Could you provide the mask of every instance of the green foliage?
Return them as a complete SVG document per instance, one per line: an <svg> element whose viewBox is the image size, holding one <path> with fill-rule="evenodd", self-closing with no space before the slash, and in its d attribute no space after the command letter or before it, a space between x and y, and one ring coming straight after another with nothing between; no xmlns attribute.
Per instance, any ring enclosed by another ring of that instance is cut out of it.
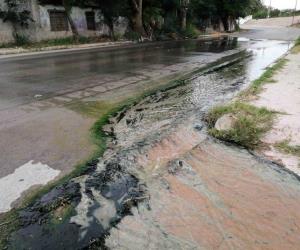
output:
<svg viewBox="0 0 300 250"><path fill-rule="evenodd" d="M280 151L284 153L290 154L293 155L300 157L300 145L291 146L290 144L290 140L285 140L275 144L275 147Z"/></svg>
<svg viewBox="0 0 300 250"><path fill-rule="evenodd" d="M21 35L23 34L14 33L13 36L15 41L15 45L18 46L24 46L30 44L30 41L27 36Z"/></svg>
<svg viewBox="0 0 300 250"><path fill-rule="evenodd" d="M139 40L141 36L140 37L140 33L133 31L130 30L126 32L124 36L126 39L134 41L138 41Z"/></svg>
<svg viewBox="0 0 300 250"><path fill-rule="evenodd" d="M96 39L82 36L80 36L76 39L72 36L69 37L59 38L47 40L32 44L32 47L40 47L59 46L68 45L81 44L85 44L93 42Z"/></svg>
<svg viewBox="0 0 300 250"><path fill-rule="evenodd" d="M262 19L267 18L268 14L268 9L264 7L265 8L262 8L256 11L253 15L253 19Z"/></svg>
<svg viewBox="0 0 300 250"><path fill-rule="evenodd" d="M299 15L300 13L300 11L299 10L295 12L295 11L291 9L281 10L275 8L271 8L270 11L270 16L271 18L282 17L289 17L295 15ZM264 6L262 6L262 7L256 10L255 11L253 14L253 18L256 19L263 19L268 17L269 9L268 7Z"/></svg>
<svg viewBox="0 0 300 250"><path fill-rule="evenodd" d="M299 46L300 44L300 36L295 42L295 46Z"/></svg>
<svg viewBox="0 0 300 250"><path fill-rule="evenodd" d="M238 144L247 148L253 149L259 145L261 136L265 133L271 128L273 120L275 113L264 108L258 108L254 106L247 104L238 102L225 106L217 107L210 111L206 118L208 125L210 129L209 131L210 135L222 140ZM218 119L226 114L232 114L236 119L233 128L229 130L219 131L214 128L214 126Z"/></svg>
<svg viewBox="0 0 300 250"><path fill-rule="evenodd" d="M260 145L260 139L272 126L274 118L276 113L263 108L258 108L254 106L240 102L235 102L229 105L220 106L211 110L206 117L206 121L208 125L210 134L215 137L222 140L238 144L247 148L252 149ZM248 89L242 93L240 97L243 98L255 95L261 91L263 84L274 81L272 79L273 75L285 65L287 61L286 59L279 59L272 67L268 68L264 74L258 79L254 81ZM226 114L232 114L236 119L236 120L232 129L227 131L217 131L214 127L218 119Z"/></svg>
<svg viewBox="0 0 300 250"><path fill-rule="evenodd" d="M196 27L196 26L192 24L188 24L186 30L182 32L183 37L188 38L189 38L193 39L198 38L201 33Z"/></svg>
<svg viewBox="0 0 300 250"><path fill-rule="evenodd" d="M16 45L19 46L29 43L28 39L24 34L22 35L18 33L18 29L21 28L28 28L29 23L34 21L31 17L31 13L27 10L21 10L20 11L19 6L21 2L18 0L6 0L4 1L5 5L0 7L0 18L4 23L7 22L12 24L13 30L13 36L15 40Z"/></svg>
<svg viewBox="0 0 300 250"><path fill-rule="evenodd" d="M27 10L19 10L20 1L16 0L5 0L5 6L1 6L0 11L0 20L1 18L3 22L9 22L15 26L26 27L24 28L28 27L29 23L33 21L31 17L31 13Z"/></svg>

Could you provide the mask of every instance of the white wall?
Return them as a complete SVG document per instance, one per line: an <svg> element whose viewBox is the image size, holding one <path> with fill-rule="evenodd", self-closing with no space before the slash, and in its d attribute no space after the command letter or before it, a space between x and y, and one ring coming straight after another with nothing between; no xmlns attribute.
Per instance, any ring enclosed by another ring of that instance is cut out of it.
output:
<svg viewBox="0 0 300 250"><path fill-rule="evenodd" d="M75 6L72 10L71 15L80 35L85 36L94 36L109 35L109 29L103 22L100 11L89 8L82 9ZM69 26L69 31L65 31L55 32L51 31L50 19L49 14L49 10L64 10L63 7L48 5L43 6L39 6L39 21L37 25L36 37L35 40L43 40L48 39L59 38L73 35ZM87 29L86 17L84 13L88 11L94 11L95 13L96 30L95 31ZM116 33L124 34L127 28L127 22L125 22L124 18L120 18L119 22L117 22L116 27Z"/></svg>
<svg viewBox="0 0 300 250"><path fill-rule="evenodd" d="M239 21L239 25L240 25L244 24L253 19L252 15L250 16L248 16L244 18L239 18L238 23Z"/></svg>
<svg viewBox="0 0 300 250"><path fill-rule="evenodd" d="M64 8L60 6L48 5L42 6L37 4L37 0L26 0L26 6L31 12L34 22L30 24L28 29L22 28L19 29L19 32L29 37L30 40L34 41L38 41L57 38L67 37L72 35L71 28L67 31L55 32L51 31L50 19L49 14L49 10L64 10ZM91 8L81 9L76 7L72 9L71 15L76 26L81 36L92 36L109 35L109 28L104 24L102 19L99 10L94 10L95 13L96 29L95 31L91 30L87 30L87 26L85 12L93 10ZM3 23L0 19L0 43L5 43L13 41L12 30L12 26L8 23ZM120 17L118 21L115 25L115 34L123 34L126 32L128 23L125 19ZM0 0L0 6L3 6L4 0Z"/></svg>
<svg viewBox="0 0 300 250"><path fill-rule="evenodd" d="M13 41L12 30L12 26L8 23L3 23L1 19L0 22L0 44L2 43L6 43L11 42Z"/></svg>

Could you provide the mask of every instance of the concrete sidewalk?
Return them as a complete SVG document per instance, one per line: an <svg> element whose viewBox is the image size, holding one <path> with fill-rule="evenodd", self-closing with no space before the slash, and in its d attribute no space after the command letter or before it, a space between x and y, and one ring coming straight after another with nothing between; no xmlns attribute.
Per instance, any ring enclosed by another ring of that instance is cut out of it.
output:
<svg viewBox="0 0 300 250"><path fill-rule="evenodd" d="M286 58L288 61L284 68L274 76L275 83L265 85L264 90L253 103L255 106L263 107L280 112L271 131L267 133L263 140L269 147L262 152L270 159L281 163L300 176L300 94L300 81L299 83L300 75L300 54L291 53ZM291 151L297 151L297 147L299 149L299 153Z"/></svg>

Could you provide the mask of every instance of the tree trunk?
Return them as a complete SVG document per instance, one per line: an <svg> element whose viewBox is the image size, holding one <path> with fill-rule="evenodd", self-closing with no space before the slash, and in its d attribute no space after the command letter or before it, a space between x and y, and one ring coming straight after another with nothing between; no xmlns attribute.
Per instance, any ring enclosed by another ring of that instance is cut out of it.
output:
<svg viewBox="0 0 300 250"><path fill-rule="evenodd" d="M145 32L143 25L143 16L142 18L143 12L143 0L132 0L132 3L134 7L134 11L132 17L132 25L133 31L137 32L142 35L140 36L145 36L146 33Z"/></svg>
<svg viewBox="0 0 300 250"><path fill-rule="evenodd" d="M229 31L229 22L227 21L229 21L228 18L229 17L222 17L222 19L221 20L225 31Z"/></svg>
<svg viewBox="0 0 300 250"><path fill-rule="evenodd" d="M64 7L68 21L70 24L71 29L73 36L76 39L74 40L78 40L79 36L79 34L76 26L71 16L71 11L72 7L68 5L67 1L65 0L63 0L62 3Z"/></svg>
<svg viewBox="0 0 300 250"><path fill-rule="evenodd" d="M110 32L110 36L115 42L116 39L114 29L114 25L115 24L111 23L107 26L109 26Z"/></svg>
<svg viewBox="0 0 300 250"><path fill-rule="evenodd" d="M185 31L187 26L187 8L185 7L183 7L181 11L181 30Z"/></svg>

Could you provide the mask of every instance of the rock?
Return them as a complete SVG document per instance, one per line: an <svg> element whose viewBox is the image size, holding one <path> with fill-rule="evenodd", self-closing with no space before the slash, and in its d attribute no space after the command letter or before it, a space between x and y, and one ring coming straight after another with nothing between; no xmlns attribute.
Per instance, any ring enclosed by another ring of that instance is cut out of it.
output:
<svg viewBox="0 0 300 250"><path fill-rule="evenodd" d="M44 96L40 94L36 94L35 96L34 94L34 98L38 99L43 97Z"/></svg>
<svg viewBox="0 0 300 250"><path fill-rule="evenodd" d="M235 123L237 119L233 114L226 114L224 115L218 119L215 125L215 129L219 131L225 131L233 129Z"/></svg>
<svg viewBox="0 0 300 250"><path fill-rule="evenodd" d="M198 124L194 126L194 130L195 129L199 131L201 131L203 129L203 125L202 124Z"/></svg>

